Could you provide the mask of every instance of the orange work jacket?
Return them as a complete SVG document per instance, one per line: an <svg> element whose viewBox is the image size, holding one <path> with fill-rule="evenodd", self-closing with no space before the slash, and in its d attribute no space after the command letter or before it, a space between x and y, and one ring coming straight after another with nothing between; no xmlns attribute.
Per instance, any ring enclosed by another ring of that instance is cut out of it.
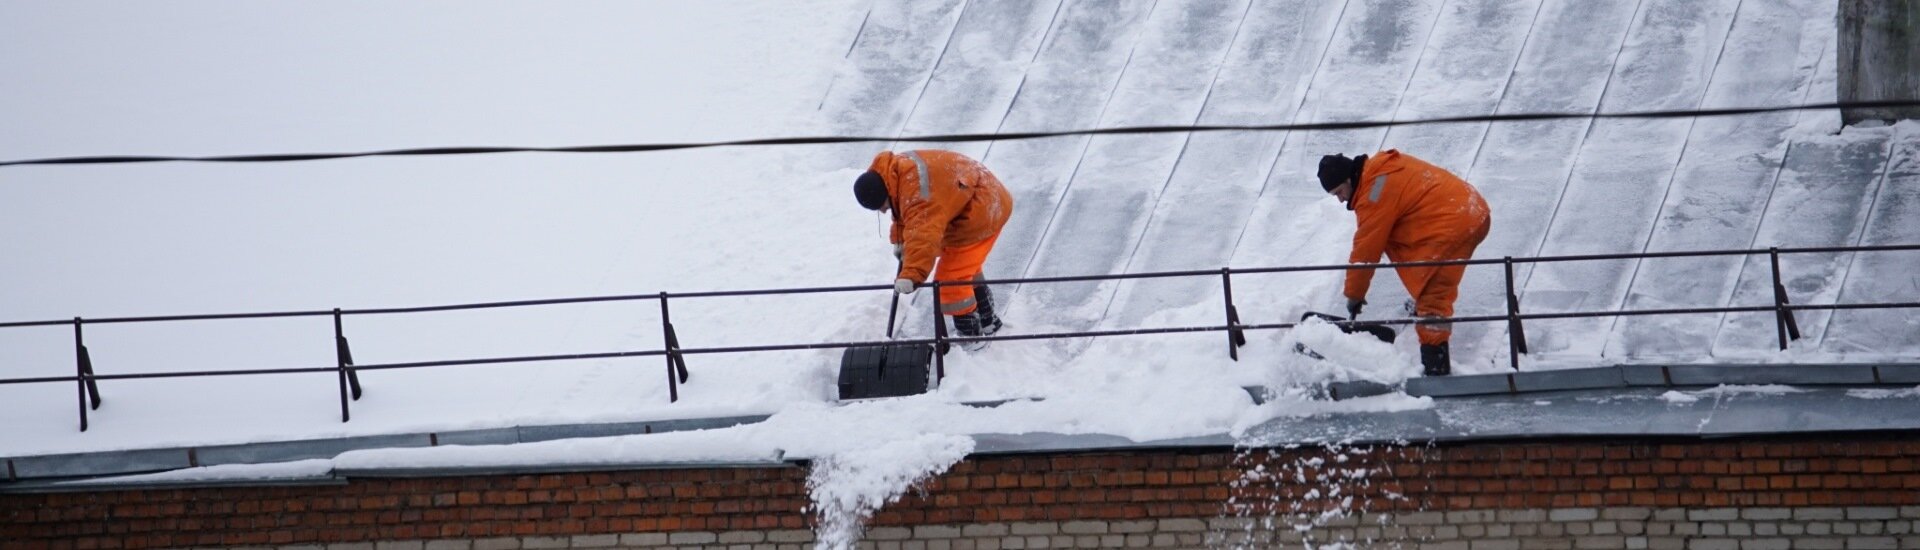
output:
<svg viewBox="0 0 1920 550"><path fill-rule="evenodd" d="M1490 209L1479 193L1468 183L1444 169L1409 155L1390 149L1367 159L1349 204L1358 219L1349 263L1375 263L1384 252L1391 261L1433 261L1465 258L1443 258L1447 250L1488 221ZM1346 279L1344 294L1351 299L1365 299L1374 269L1351 269Z"/></svg>
<svg viewBox="0 0 1920 550"><path fill-rule="evenodd" d="M902 152L881 151L868 168L881 175L886 185L895 219L890 232L890 242L904 245L901 268L898 277L915 281L925 281L942 249L975 244L995 236L1011 215L1014 199L996 177L977 161L956 152L940 150L918 150Z"/></svg>

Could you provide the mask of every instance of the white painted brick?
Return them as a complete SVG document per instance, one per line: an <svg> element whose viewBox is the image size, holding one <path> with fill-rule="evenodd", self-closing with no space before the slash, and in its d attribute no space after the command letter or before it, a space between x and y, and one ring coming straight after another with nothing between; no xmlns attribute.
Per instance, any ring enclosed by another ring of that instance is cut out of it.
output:
<svg viewBox="0 0 1920 550"><path fill-rule="evenodd" d="M1615 507L1602 509L1601 514L1601 519L1616 520L1631 520L1640 521L1648 519L1654 514L1652 508L1638 507Z"/></svg>
<svg viewBox="0 0 1920 550"><path fill-rule="evenodd" d="M1430 542L1424 543L1418 546L1419 550L1469 550L1468 542L1456 540L1454 541L1448 541Z"/></svg>
<svg viewBox="0 0 1920 550"><path fill-rule="evenodd" d="M976 543L975 550L1002 550L1002 539L996 538L989 539L982 539L975 541Z"/></svg>
<svg viewBox="0 0 1920 550"><path fill-rule="evenodd" d="M1894 537L1847 537L1845 550L1898 550L1899 540Z"/></svg>
<svg viewBox="0 0 1920 550"><path fill-rule="evenodd" d="M1807 534L1821 536L1834 534L1833 524L1825 522L1813 522L1805 524Z"/></svg>
<svg viewBox="0 0 1920 550"><path fill-rule="evenodd" d="M575 548L605 548L614 546L618 544L618 536L613 534L602 534L598 535L577 535L570 537L570 547Z"/></svg>
<svg viewBox="0 0 1920 550"><path fill-rule="evenodd" d="M410 541L382 541L375 544L376 550L424 550L424 545L423 541L415 540Z"/></svg>
<svg viewBox="0 0 1920 550"><path fill-rule="evenodd" d="M1050 522L1021 522L1011 524L1011 533L1015 535L1050 535L1059 533L1059 524Z"/></svg>
<svg viewBox="0 0 1920 550"><path fill-rule="evenodd" d="M1648 546L1649 550L1685 550L1687 539L1682 537L1648 537Z"/></svg>
<svg viewBox="0 0 1920 550"><path fill-rule="evenodd" d="M927 541L927 550L953 550L954 543L954 539L936 539Z"/></svg>
<svg viewBox="0 0 1920 550"><path fill-rule="evenodd" d="M1403 513L1394 515L1391 520L1394 523L1405 525L1436 525L1444 523L1445 519L1444 513L1436 512L1413 512L1411 513Z"/></svg>
<svg viewBox="0 0 1920 550"><path fill-rule="evenodd" d="M1575 549L1592 550L1611 550L1625 547L1625 538L1618 536L1588 536L1586 537L1577 537L1574 542Z"/></svg>
<svg viewBox="0 0 1920 550"><path fill-rule="evenodd" d="M1649 548L1648 538L1636 536L1637 537L1628 537L1626 540L1626 548L1630 550L1645 550Z"/></svg>
<svg viewBox="0 0 1920 550"><path fill-rule="evenodd" d="M468 540L433 540L427 542L425 546L425 550L470 550L472 547L472 541Z"/></svg>
<svg viewBox="0 0 1920 550"><path fill-rule="evenodd" d="M922 525L913 527L913 537L917 539L948 539L960 537L963 534L961 528L956 526L942 525Z"/></svg>
<svg viewBox="0 0 1920 550"><path fill-rule="evenodd" d="M1206 525L1203 521L1196 519L1183 519L1165 519L1159 520L1158 530L1165 532L1200 532L1206 530Z"/></svg>
<svg viewBox="0 0 1920 550"><path fill-rule="evenodd" d="M1730 536L1743 537L1753 536L1752 524L1744 522L1734 522L1727 524L1727 532Z"/></svg>
<svg viewBox="0 0 1920 550"><path fill-rule="evenodd" d="M1572 538L1521 538L1521 550L1572 550Z"/></svg>
<svg viewBox="0 0 1920 550"><path fill-rule="evenodd" d="M1021 536L1007 536L999 539L1001 548L1012 550L1022 550L1026 548L1026 538Z"/></svg>
<svg viewBox="0 0 1920 550"><path fill-rule="evenodd" d="M723 544L758 543L766 541L766 534L760 531L742 530L737 531L730 531L718 533L718 542Z"/></svg>
<svg viewBox="0 0 1920 550"><path fill-rule="evenodd" d="M1503 523L1523 523L1544 521L1548 518L1545 510L1537 509L1522 509L1520 510L1500 510L1496 512L1496 521Z"/></svg>
<svg viewBox="0 0 1920 550"><path fill-rule="evenodd" d="M669 534L669 543L677 545L700 544L708 544L717 542L717 534L712 532L690 531L684 531Z"/></svg>
<svg viewBox="0 0 1920 550"><path fill-rule="evenodd" d="M1619 527L1617 522L1609 521L1596 521L1591 524L1593 535L1614 535L1619 534Z"/></svg>
<svg viewBox="0 0 1920 550"><path fill-rule="evenodd" d="M768 541L778 543L805 543L814 541L814 534L812 531L803 529L790 529L784 530L767 531L766 535Z"/></svg>
<svg viewBox="0 0 1920 550"><path fill-rule="evenodd" d="M491 538L480 539L473 541L473 550L519 550L521 547L521 542L519 538L505 537ZM664 535L660 535L660 540L663 544L665 540Z"/></svg>
<svg viewBox="0 0 1920 550"><path fill-rule="evenodd" d="M1467 541L1469 550L1521 550L1520 540L1511 539L1479 539Z"/></svg>
<svg viewBox="0 0 1920 550"><path fill-rule="evenodd" d="M327 550L374 550L374 543L366 542L358 543L333 543L327 545Z"/></svg>
<svg viewBox="0 0 1920 550"><path fill-rule="evenodd" d="M1565 530L1566 534L1576 536L1584 536L1592 534L1593 530L1591 523L1583 522L1570 522L1565 524Z"/></svg>
<svg viewBox="0 0 1920 550"><path fill-rule="evenodd" d="M1683 508L1663 508L1654 510L1653 520L1662 521L1682 521L1687 520L1687 509ZM1652 540L1649 545L1653 545Z"/></svg>
<svg viewBox="0 0 1920 550"><path fill-rule="evenodd" d="M1728 533L1727 524L1719 523L1702 523L1700 526L1700 534L1706 536L1726 536Z"/></svg>
<svg viewBox="0 0 1920 550"><path fill-rule="evenodd" d="M1144 534L1131 534L1126 536L1126 546L1130 548L1140 548L1149 546L1151 542L1152 536Z"/></svg>
<svg viewBox="0 0 1920 550"><path fill-rule="evenodd" d="M1748 520L1780 520L1791 519L1793 510L1789 508L1746 508L1741 511L1741 518Z"/></svg>
<svg viewBox="0 0 1920 550"><path fill-rule="evenodd" d="M995 523L996 524L970 524L962 527L962 535L968 537L998 537L1008 535L1009 529L1007 525Z"/></svg>
<svg viewBox="0 0 1920 550"><path fill-rule="evenodd" d="M521 540L521 548L530 550L541 549L551 549L566 548L568 544L568 539L560 537L526 537Z"/></svg>
<svg viewBox="0 0 1920 550"><path fill-rule="evenodd" d="M1910 536L1908 537L1900 538L1900 548L1903 550L1920 550L1920 537Z"/></svg>
<svg viewBox="0 0 1920 550"><path fill-rule="evenodd" d="M1804 524L1796 523L1781 523L1779 526L1779 531L1781 535L1787 535L1791 536L1798 535L1806 534L1806 529Z"/></svg>
<svg viewBox="0 0 1920 550"><path fill-rule="evenodd" d="M1109 531L1113 533L1127 534L1140 533L1149 533L1153 531L1158 524L1152 520L1138 520L1136 521L1129 521L1113 522L1109 523Z"/></svg>
<svg viewBox="0 0 1920 550"><path fill-rule="evenodd" d="M1101 535L1081 535L1076 538L1076 548L1101 548Z"/></svg>
<svg viewBox="0 0 1920 550"><path fill-rule="evenodd" d="M1807 507L1793 509L1792 516L1793 520L1799 520L1803 521L1812 520L1836 520L1845 519L1845 513L1843 509L1830 507Z"/></svg>
<svg viewBox="0 0 1920 550"><path fill-rule="evenodd" d="M1499 538L1511 537L1515 535L1514 527L1506 524L1491 524L1486 526L1484 536Z"/></svg>
<svg viewBox="0 0 1920 550"><path fill-rule="evenodd" d="M1556 522L1578 522L1591 521L1598 518L1598 510L1593 508L1564 508L1551 510L1548 515L1550 520Z"/></svg>
<svg viewBox="0 0 1920 550"><path fill-rule="evenodd" d="M1735 508L1709 508L1705 509L1695 509L1687 511L1687 519L1691 521L1724 521L1737 520L1739 516L1739 509Z"/></svg>
<svg viewBox="0 0 1920 550"><path fill-rule="evenodd" d="M903 550L903 545L901 541L895 540L890 540L886 541L862 541L861 545L874 550ZM718 547L709 546L702 550L725 550L724 547Z"/></svg>
<svg viewBox="0 0 1920 550"><path fill-rule="evenodd" d="M1792 539L1792 547L1796 550L1842 550L1844 547L1844 539L1829 537L1801 537Z"/></svg>
<svg viewBox="0 0 1920 550"><path fill-rule="evenodd" d="M1791 546L1791 540L1784 538L1754 538L1742 540L1740 544L1742 550L1790 550Z"/></svg>
<svg viewBox="0 0 1920 550"><path fill-rule="evenodd" d="M1902 535L1909 534L1914 532L1914 521L1889 521L1885 523L1887 534Z"/></svg>
<svg viewBox="0 0 1920 550"><path fill-rule="evenodd" d="M1898 509L1893 507L1849 507L1845 509L1847 519L1854 520L1887 520L1897 518L1899 514Z"/></svg>
<svg viewBox="0 0 1920 550"><path fill-rule="evenodd" d="M1442 525L1434 527L1433 536L1437 539L1453 539L1460 538L1460 529L1452 525Z"/></svg>
<svg viewBox="0 0 1920 550"><path fill-rule="evenodd" d="M1049 537L1042 535L1025 536L1027 549L1037 549L1054 548Z"/></svg>
<svg viewBox="0 0 1920 550"><path fill-rule="evenodd" d="M1100 537L1100 546L1104 548L1119 548L1125 545L1126 538L1124 535L1108 534Z"/></svg>
<svg viewBox="0 0 1920 550"><path fill-rule="evenodd" d="M1488 523L1494 521L1496 516L1495 512L1490 510L1470 510L1466 511L1454 511L1445 513L1445 519L1447 523L1457 525L1471 523Z"/></svg>
<svg viewBox="0 0 1920 550"><path fill-rule="evenodd" d="M1167 533L1160 533L1152 536L1152 546L1165 548L1177 546L1179 540L1173 534Z"/></svg>
<svg viewBox="0 0 1920 550"><path fill-rule="evenodd" d="M1075 534L1104 534L1110 531L1107 523L1102 521L1068 521L1059 526L1062 533Z"/></svg>
<svg viewBox="0 0 1920 550"><path fill-rule="evenodd" d="M1859 534L1866 535L1880 535L1884 533L1885 527L1885 522L1873 521L1867 521L1858 524L1859 530Z"/></svg>
<svg viewBox="0 0 1920 550"><path fill-rule="evenodd" d="M1832 525L1834 533L1840 535L1855 535L1860 534L1860 526L1858 523L1846 522L1837 522Z"/></svg>
<svg viewBox="0 0 1920 550"><path fill-rule="evenodd" d="M1687 550L1738 550L1738 543L1735 539L1719 538L1703 539L1691 539L1687 541Z"/></svg>

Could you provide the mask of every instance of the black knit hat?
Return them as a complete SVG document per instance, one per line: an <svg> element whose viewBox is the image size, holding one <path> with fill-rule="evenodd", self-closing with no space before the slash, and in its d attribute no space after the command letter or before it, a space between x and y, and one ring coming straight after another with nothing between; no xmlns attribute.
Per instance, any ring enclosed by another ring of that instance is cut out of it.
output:
<svg viewBox="0 0 1920 550"><path fill-rule="evenodd" d="M854 183L854 193L859 204L863 207L870 210L879 210L888 203L889 199L883 178L877 172L867 171L860 175Z"/></svg>
<svg viewBox="0 0 1920 550"><path fill-rule="evenodd" d="M1359 168L1355 160L1339 154L1324 155L1319 162L1317 175L1325 191L1331 193L1334 188L1345 182L1355 174Z"/></svg>

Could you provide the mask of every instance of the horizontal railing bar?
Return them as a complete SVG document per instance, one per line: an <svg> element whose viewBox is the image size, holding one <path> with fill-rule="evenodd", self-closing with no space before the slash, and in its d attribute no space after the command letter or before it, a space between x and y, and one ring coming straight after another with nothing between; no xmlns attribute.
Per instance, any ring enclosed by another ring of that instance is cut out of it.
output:
<svg viewBox="0 0 1920 550"><path fill-rule="evenodd" d="M431 306L346 309L339 310L341 315L359 315L434 312L617 301L658 300L659 293L487 302ZM1457 265L1485 265L1506 263L1503 257L1482 259L1321 265L1230 269L1234 273L1253 274ZM1771 249L1746 249L1548 256L1512 259L1513 263L1547 263L1554 262L1768 254ZM331 309L275 312L91 318L83 321L90 324L242 319L318 316L333 315ZM1203 276L1218 276L1220 270L1184 270L1118 274L975 280L972 284L1015 284L1098 281ZM853 285L845 286L811 287L669 293L671 298L729 297L868 291L891 289L891 285ZM1876 245L1841 247L1802 247L1777 249L1782 254L1920 250L1920 244L1908 245ZM0 329L30 327L71 325L72 319L0 322Z"/></svg>
<svg viewBox="0 0 1920 550"><path fill-rule="evenodd" d="M1299 322L1127 329L984 336L951 336L945 339L949 343L1008 341L1209 332L1232 330L1272 330L1296 328ZM386 370L433 367L658 356L668 354L667 350L626 351L389 363L352 366L353 370ZM934 344L932 338L904 339L892 340L689 348L677 350L684 355L829 349L893 345ZM1775 312L1776 306L1733 306L1728 307L1676 308L1590 312L1534 313L1517 315L1520 319L1530 320L1713 313ZM92 375L86 378L97 380L146 379L244 375L336 372L339 367L313 367L309 368L253 369L218 371L191 371ZM1795 310L1834 310L1920 308L1920 302L1888 302L1814 305L1790 305L1785 307ZM77 375L10 379L0 379L0 385L69 382L81 380ZM1507 315L1455 316L1447 319L1446 323L1492 322L1509 320ZM1390 325L1418 324L1423 321L1420 317L1360 321L1365 324Z"/></svg>

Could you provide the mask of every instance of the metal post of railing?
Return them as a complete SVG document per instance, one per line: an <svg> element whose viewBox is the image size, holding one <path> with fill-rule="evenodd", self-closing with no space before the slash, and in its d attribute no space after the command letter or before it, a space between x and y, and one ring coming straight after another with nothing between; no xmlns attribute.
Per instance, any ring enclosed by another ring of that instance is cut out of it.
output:
<svg viewBox="0 0 1920 550"><path fill-rule="evenodd" d="M670 394L670 402L678 402L678 385L687 381L689 376L677 338L677 334L671 323L668 302L668 293L660 291L659 295L663 332L663 339Z"/></svg>
<svg viewBox="0 0 1920 550"><path fill-rule="evenodd" d="M1221 270L1226 317L1228 329L1227 334L1229 345L1229 355L1232 360L1237 361L1238 357L1237 347L1247 344L1243 331L1237 328L1240 320L1233 300L1230 274L1231 270L1224 266Z"/></svg>
<svg viewBox="0 0 1920 550"><path fill-rule="evenodd" d="M1527 348L1523 325L1519 315L1519 305L1517 295L1514 288L1513 261L1512 256L1505 256L1503 261L1508 314L1507 321L1509 330L1510 358L1511 369L1519 371L1518 354L1527 353Z"/></svg>
<svg viewBox="0 0 1920 550"><path fill-rule="evenodd" d="M1787 350L1789 340L1799 340L1800 332L1792 312L1786 308L1788 301L1787 293L1782 283L1778 247L1770 247L1769 252L1771 266L1777 329L1780 350Z"/></svg>
<svg viewBox="0 0 1920 550"><path fill-rule="evenodd" d="M352 399L357 400L361 393L356 374L352 372L348 368L353 362L347 341L344 336L341 309L335 308L332 313L334 333L336 346L336 365L340 406L341 410L343 423L350 421L349 398L350 392Z"/></svg>
<svg viewBox="0 0 1920 550"><path fill-rule="evenodd" d="M93 370L89 352L84 344L82 325L84 321L79 317L74 317L73 322L76 351L76 379L79 405L80 429L83 433L89 429L88 408L98 409L101 403L96 381L92 378Z"/></svg>
<svg viewBox="0 0 1920 550"><path fill-rule="evenodd" d="M946 326L939 302L939 292L940 282L936 278L929 286L933 303L932 312L935 346L934 360L935 364L935 383L944 381L944 356L949 349L950 344L946 342L947 334Z"/></svg>

